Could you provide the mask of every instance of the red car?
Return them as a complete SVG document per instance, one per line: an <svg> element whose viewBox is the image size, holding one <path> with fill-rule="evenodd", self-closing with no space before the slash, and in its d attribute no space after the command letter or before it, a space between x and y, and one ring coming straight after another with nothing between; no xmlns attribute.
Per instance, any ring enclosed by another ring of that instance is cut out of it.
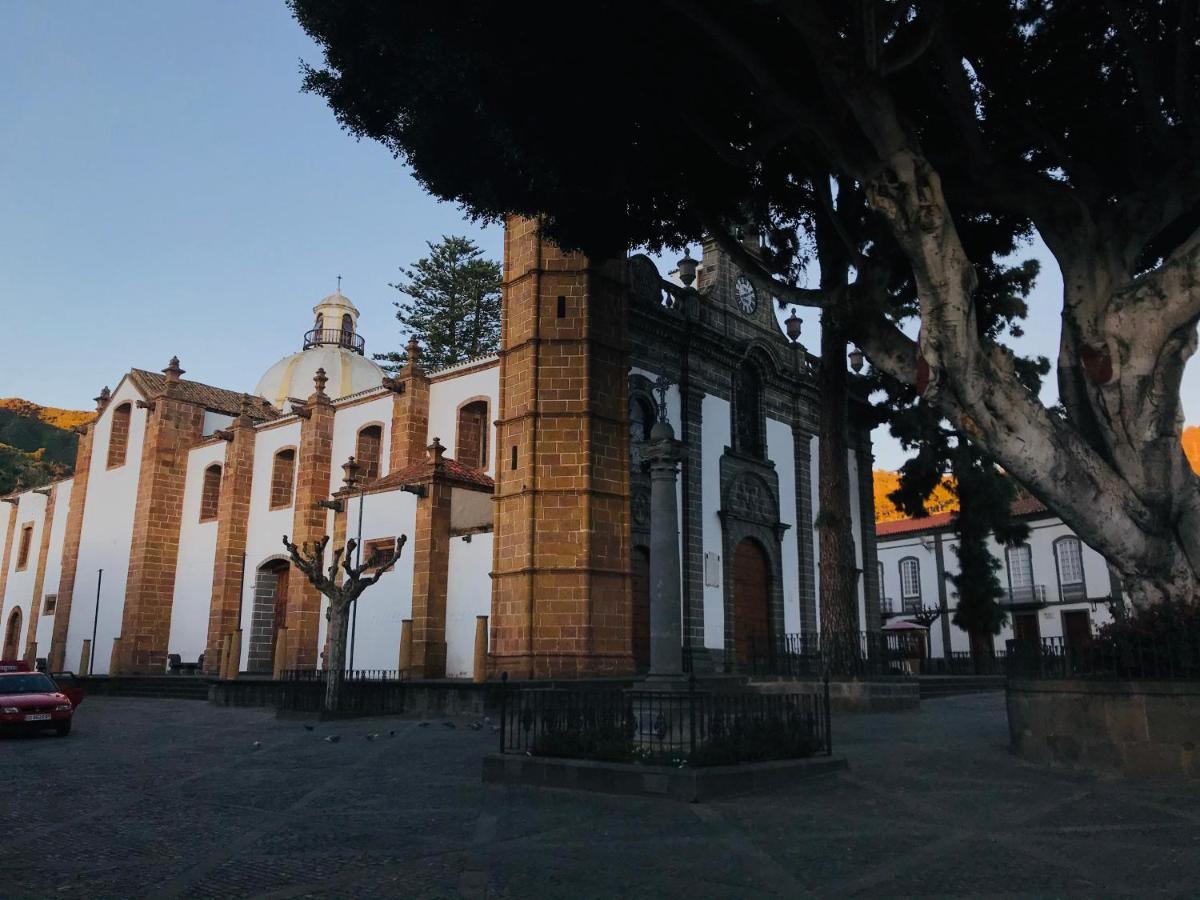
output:
<svg viewBox="0 0 1200 900"><path fill-rule="evenodd" d="M29 671L25 664L0 663L0 728L18 728L31 730L54 729L58 735L65 736L70 732L74 710L82 699L82 690L66 684L60 685L47 674Z"/></svg>

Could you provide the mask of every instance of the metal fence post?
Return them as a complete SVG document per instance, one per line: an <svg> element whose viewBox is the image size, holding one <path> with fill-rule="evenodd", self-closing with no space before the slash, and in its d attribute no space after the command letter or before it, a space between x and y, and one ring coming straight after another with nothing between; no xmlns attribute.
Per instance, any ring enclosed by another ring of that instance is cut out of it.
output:
<svg viewBox="0 0 1200 900"><path fill-rule="evenodd" d="M832 755L832 739L831 716L829 677L827 673L824 679L824 713L825 725L826 751L827 755Z"/></svg>
<svg viewBox="0 0 1200 900"><path fill-rule="evenodd" d="M695 678L694 673L689 676L688 686L689 690L688 696L689 698L689 757L694 753L695 749L696 728L695 727Z"/></svg>
<svg viewBox="0 0 1200 900"><path fill-rule="evenodd" d="M501 705L500 742L500 752L504 753L506 749L507 707L507 688L508 674L506 670L501 674L500 683Z"/></svg>

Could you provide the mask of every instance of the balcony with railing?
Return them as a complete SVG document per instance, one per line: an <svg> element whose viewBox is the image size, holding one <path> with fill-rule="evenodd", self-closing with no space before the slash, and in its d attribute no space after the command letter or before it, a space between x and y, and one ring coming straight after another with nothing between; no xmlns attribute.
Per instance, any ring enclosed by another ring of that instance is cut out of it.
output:
<svg viewBox="0 0 1200 900"><path fill-rule="evenodd" d="M365 342L363 338L352 331L340 329L314 329L305 333L303 343L303 349L307 350L318 346L337 346L362 355L365 355Z"/></svg>
<svg viewBox="0 0 1200 900"><path fill-rule="evenodd" d="M1011 586L1004 594L1003 605L1010 607L1035 606L1042 606L1046 604L1046 589L1044 585Z"/></svg>

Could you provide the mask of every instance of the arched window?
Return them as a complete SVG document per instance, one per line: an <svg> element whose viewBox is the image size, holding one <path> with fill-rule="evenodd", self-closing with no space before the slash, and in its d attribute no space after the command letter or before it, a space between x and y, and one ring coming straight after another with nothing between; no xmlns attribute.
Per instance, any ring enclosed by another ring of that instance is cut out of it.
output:
<svg viewBox="0 0 1200 900"><path fill-rule="evenodd" d="M455 459L465 465L478 469L487 469L488 439L488 411L489 405L486 400L476 400L465 404L459 409L456 436L456 446Z"/></svg>
<svg viewBox="0 0 1200 900"><path fill-rule="evenodd" d="M1066 536L1055 541L1054 548L1059 585L1060 599L1065 603L1087 599L1087 594L1082 559L1082 544L1076 536Z"/></svg>
<svg viewBox="0 0 1200 900"><path fill-rule="evenodd" d="M364 426L358 433L356 444L355 460L361 465L360 476L364 481L370 481L379 477L382 445L382 427L377 424Z"/></svg>
<svg viewBox="0 0 1200 900"><path fill-rule="evenodd" d="M745 362L734 375L733 431L734 448L745 455L762 458L764 449L762 436L763 428L761 409L761 379L757 369L751 362Z"/></svg>
<svg viewBox="0 0 1200 900"><path fill-rule="evenodd" d="M348 313L342 316L341 325L341 337L342 345L346 347L353 347L353 321L351 315Z"/></svg>
<svg viewBox="0 0 1200 900"><path fill-rule="evenodd" d="M132 408L130 403L124 403L114 409L112 414L107 457L107 468L121 467L125 462L130 428L131 412Z"/></svg>
<svg viewBox="0 0 1200 900"><path fill-rule="evenodd" d="M213 464L204 469L200 508L199 521L203 522L216 519L218 512L222 473L222 467L218 464Z"/></svg>
<svg viewBox="0 0 1200 900"><path fill-rule="evenodd" d="M10 614L5 631L3 647L0 651L0 658L9 659L16 659L19 651L19 641L22 623L22 611L20 607L14 607Z"/></svg>
<svg viewBox="0 0 1200 900"><path fill-rule="evenodd" d="M320 331L322 333L324 326L324 318L323 313L317 313L315 321L314 330L317 332L316 336L319 341L321 337Z"/></svg>
<svg viewBox="0 0 1200 900"><path fill-rule="evenodd" d="M921 607L921 585L919 560L914 557L907 557L900 560L899 565L902 604L905 609L912 607Z"/></svg>
<svg viewBox="0 0 1200 900"><path fill-rule="evenodd" d="M295 448L286 448L277 452L274 456L271 483L270 508L274 509L291 506L295 466Z"/></svg>

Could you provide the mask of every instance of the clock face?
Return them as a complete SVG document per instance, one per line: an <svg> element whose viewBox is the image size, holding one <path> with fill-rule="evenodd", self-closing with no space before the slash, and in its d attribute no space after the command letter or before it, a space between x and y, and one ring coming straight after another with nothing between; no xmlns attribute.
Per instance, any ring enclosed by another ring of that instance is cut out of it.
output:
<svg viewBox="0 0 1200 900"><path fill-rule="evenodd" d="M750 280L743 275L737 279L735 288L737 304L742 311L747 314L751 314L755 312L757 308L757 294L755 289Z"/></svg>

